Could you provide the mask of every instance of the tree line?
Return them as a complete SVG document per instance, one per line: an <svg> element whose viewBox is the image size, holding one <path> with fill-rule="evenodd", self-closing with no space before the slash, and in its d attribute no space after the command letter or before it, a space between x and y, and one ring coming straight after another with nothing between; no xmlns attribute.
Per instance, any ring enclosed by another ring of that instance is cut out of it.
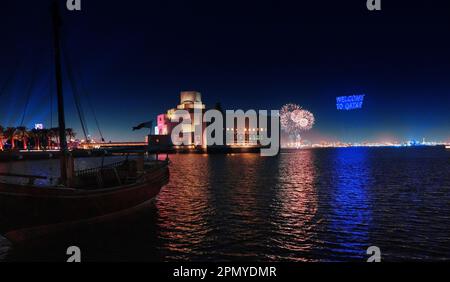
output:
<svg viewBox="0 0 450 282"><path fill-rule="evenodd" d="M0 125L0 151L11 150L50 150L59 147L59 128L41 129L34 129L28 130L25 126L13 127L4 127ZM66 128L66 136L68 140L73 140L76 134L71 128Z"/></svg>

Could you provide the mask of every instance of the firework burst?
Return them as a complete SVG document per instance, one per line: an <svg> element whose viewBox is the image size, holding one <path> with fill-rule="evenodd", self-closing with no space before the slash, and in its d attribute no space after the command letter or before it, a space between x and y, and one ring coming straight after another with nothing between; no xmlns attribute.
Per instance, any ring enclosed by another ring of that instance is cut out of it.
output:
<svg viewBox="0 0 450 282"><path fill-rule="evenodd" d="M299 105L295 104L285 104L280 111L280 122L283 130L290 135L296 137L300 135L300 133L312 129L313 125L314 125L315 121L314 115L310 112L304 109L302 109Z"/></svg>

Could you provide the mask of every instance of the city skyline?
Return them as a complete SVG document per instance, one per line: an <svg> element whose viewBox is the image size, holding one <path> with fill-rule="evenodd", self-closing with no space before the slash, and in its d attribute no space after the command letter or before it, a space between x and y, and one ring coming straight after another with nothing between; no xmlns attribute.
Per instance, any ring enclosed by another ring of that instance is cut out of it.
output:
<svg viewBox="0 0 450 282"><path fill-rule="evenodd" d="M328 141L361 142L423 140L450 141L450 114L447 109L450 101L448 76L450 57L446 51L450 45L445 35L448 31L447 19L439 16L439 11L428 12L424 7L402 7L406 16L400 20L388 11L380 15L369 15L364 5L334 3L335 13L322 10L320 5L267 2L239 4L232 1L218 6L205 3L173 3L135 1L125 9L117 5L106 5L107 1L84 3L83 12L64 13L64 47L76 72L77 83L83 84L89 93L106 141L142 141L147 132L131 130L132 126L153 119L177 102L179 91L194 90L202 92L206 106L211 108L219 101L225 109L279 109L286 103L296 103L310 110L316 117L315 127L303 136L312 142ZM51 75L50 17L45 18L48 7L42 3L30 3L31 9L25 10L18 3L8 3L3 6L0 28L5 42L0 48L0 84L2 104L0 108L0 124L4 126L19 126L28 95L30 99L24 122L29 128L38 122L50 128L50 94L54 86L48 82ZM336 110L336 97L365 93L365 101L362 109L345 112ZM65 86L68 110L68 125L81 134L68 81ZM84 104L91 135L99 139L89 106ZM399 6L390 6L395 12L402 11ZM56 126L55 108L53 108L53 126Z"/></svg>

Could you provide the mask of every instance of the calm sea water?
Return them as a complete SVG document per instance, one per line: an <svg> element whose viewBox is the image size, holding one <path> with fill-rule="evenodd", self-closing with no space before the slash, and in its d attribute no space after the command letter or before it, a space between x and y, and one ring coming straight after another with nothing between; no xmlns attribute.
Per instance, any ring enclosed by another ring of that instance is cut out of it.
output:
<svg viewBox="0 0 450 282"><path fill-rule="evenodd" d="M79 245L84 260L121 261L365 261L367 248L374 245L381 249L383 260L391 261L416 260L450 260L450 150L435 148L344 148L283 151L278 157L264 158L256 154L212 155L171 155L171 180L151 207L137 214L56 238L33 247L21 246L11 247L7 241L0 239L0 260L65 260L67 246ZM57 163L48 160L32 163L0 164L0 170L39 172L49 169L57 174ZM99 163L99 159L83 159L76 163L80 169Z"/></svg>

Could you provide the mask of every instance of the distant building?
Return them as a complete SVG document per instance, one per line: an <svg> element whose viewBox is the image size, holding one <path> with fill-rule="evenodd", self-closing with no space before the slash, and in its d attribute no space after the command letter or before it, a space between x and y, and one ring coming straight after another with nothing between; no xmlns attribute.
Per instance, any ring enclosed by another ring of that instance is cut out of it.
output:
<svg viewBox="0 0 450 282"><path fill-rule="evenodd" d="M194 110L199 108L202 112L202 117L205 110L205 106L202 102L201 97L201 93L194 91L184 91L180 93L180 104L175 108L169 109L165 114L161 114L157 116L157 121L158 135L171 135L172 130L179 122L172 122L171 119L174 114L176 110L185 110L189 112L192 123L191 125L183 128L183 134L190 134L189 140L189 145L196 145L201 144L204 140L198 140L198 136L196 141L194 133L195 129L195 126L202 126L202 133L206 127L205 123L201 122L201 124L195 124L194 115Z"/></svg>
<svg viewBox="0 0 450 282"><path fill-rule="evenodd" d="M157 134L148 136L149 147L156 146L160 148L172 146L171 134L174 127L178 125L178 122L172 122L171 119L176 110L186 110L190 113L191 124L183 128L183 134L190 134L188 143L184 147L197 147L201 144L203 148L207 147L211 148L213 144L207 144L205 130L209 124L203 122L203 115L207 109L203 103L201 93L194 91L185 91L180 93L180 103L174 108L170 109L165 113L157 116L157 127L154 129ZM236 120L233 126L227 127L225 113L218 104L215 108L224 114L223 135L224 139L223 144L227 144L226 140L234 140L232 147L259 147L259 134L265 131L270 133L270 116L268 116L267 126L260 128L259 115L255 126L251 127L248 119L246 119L243 128L239 128ZM202 113L202 121L196 121L194 118L194 109L200 109ZM201 136L195 136L195 126L201 126L202 132ZM157 138L164 135L170 138ZM230 147L226 145L224 147Z"/></svg>

